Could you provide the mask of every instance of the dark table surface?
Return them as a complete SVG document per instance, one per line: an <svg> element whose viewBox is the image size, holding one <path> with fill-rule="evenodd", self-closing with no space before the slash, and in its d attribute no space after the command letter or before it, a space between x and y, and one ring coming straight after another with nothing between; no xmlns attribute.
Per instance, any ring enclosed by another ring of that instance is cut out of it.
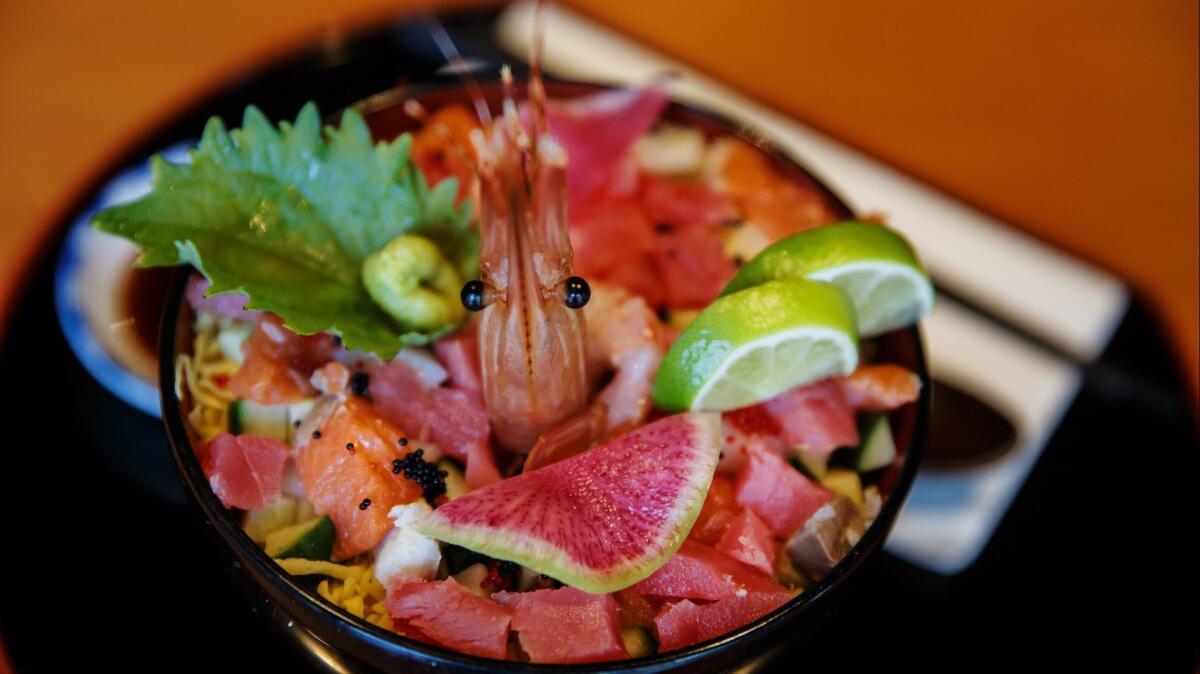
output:
<svg viewBox="0 0 1200 674"><path fill-rule="evenodd" d="M1194 671L1200 630L1197 607L1197 435L1182 381L1153 322L1135 302L1099 365L1086 370L1085 385L988 547L973 567L951 579L926 572L884 553L863 566L831 611L817 648L785 652L762 671ZM182 499L160 421L128 408L93 381L72 355L55 320L51 271L61 238L46 250L0 344L0 380L8 387L3 425L9 436L0 454L0 630L16 672L122 672L311 671L310 667L254 613L230 581L225 562ZM244 105L254 101L271 117L290 116L309 98L329 112L398 82L428 80L443 63L422 21L399 24L299 55L233 85L180 119L170 120L114 162L97 183L174 141L196 137L210 113L237 120ZM489 13L446 16L446 25L466 55L495 63L512 60L491 41ZM63 224L95 198L95 191L80 195Z"/></svg>

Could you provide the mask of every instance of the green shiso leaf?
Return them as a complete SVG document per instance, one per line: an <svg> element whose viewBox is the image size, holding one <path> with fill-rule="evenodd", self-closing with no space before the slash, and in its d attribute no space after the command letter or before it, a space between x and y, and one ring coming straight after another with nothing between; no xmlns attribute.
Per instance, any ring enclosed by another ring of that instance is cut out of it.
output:
<svg viewBox="0 0 1200 674"><path fill-rule="evenodd" d="M344 113L339 127L322 127L316 105L308 103L293 123L283 122L276 129L256 107L246 108L241 129L227 131L220 118L210 118L198 147L190 152L190 164L173 164L158 156L152 160L153 190L136 202L103 209L92 218L95 228L130 239L141 246L140 267L191 263L211 281L210 294L237 291L249 296L248 308L275 312L300 335L326 331L339 335L347 346L390 358L404 345L426 343L442 332L401 332L394 321L373 302L360 277L364 259L399 235L417 233L431 239L467 279L476 276L477 233L470 225L469 205L455 208L456 180L446 179L430 190L409 155L411 137L406 134L389 143L374 143L361 116L351 109Z"/></svg>

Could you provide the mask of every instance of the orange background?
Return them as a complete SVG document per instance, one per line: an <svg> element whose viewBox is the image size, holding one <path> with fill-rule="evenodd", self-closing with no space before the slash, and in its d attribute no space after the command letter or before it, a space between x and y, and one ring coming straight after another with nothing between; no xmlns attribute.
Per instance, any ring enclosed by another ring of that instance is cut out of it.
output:
<svg viewBox="0 0 1200 674"><path fill-rule="evenodd" d="M1148 295L1169 326L1194 395L1200 385L1198 193L1197 4L1194 0L1010 2L1006 0L847 0L842 2L573 0L571 4L808 122L1042 237L1119 272ZM0 306L7 307L21 287L23 265L67 198L121 145L252 64L346 27L377 21L425 4L408 0L291 0L281 4L227 0L111 0L101 3L24 0L0 3L0 214Z"/></svg>

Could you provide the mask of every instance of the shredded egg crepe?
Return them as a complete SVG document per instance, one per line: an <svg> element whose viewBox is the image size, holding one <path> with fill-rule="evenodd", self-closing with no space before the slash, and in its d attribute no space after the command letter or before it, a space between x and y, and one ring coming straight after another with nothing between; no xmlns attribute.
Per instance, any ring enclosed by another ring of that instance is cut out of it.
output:
<svg viewBox="0 0 1200 674"><path fill-rule="evenodd" d="M186 387L193 407L186 417L192 427L206 442L228 430L228 409L234 398L226 383L240 365L225 356L219 345L218 336L228 319L219 319L210 315L199 314L195 322L193 350L191 354L178 354L176 361L176 397L184 399L182 387Z"/></svg>
<svg viewBox="0 0 1200 674"><path fill-rule="evenodd" d="M355 616L385 629L392 630L392 623L386 607L386 588L374 577L372 567L361 565L347 565L303 559L279 559L274 560L291 575L325 575L330 577L320 582L317 588L319 595Z"/></svg>

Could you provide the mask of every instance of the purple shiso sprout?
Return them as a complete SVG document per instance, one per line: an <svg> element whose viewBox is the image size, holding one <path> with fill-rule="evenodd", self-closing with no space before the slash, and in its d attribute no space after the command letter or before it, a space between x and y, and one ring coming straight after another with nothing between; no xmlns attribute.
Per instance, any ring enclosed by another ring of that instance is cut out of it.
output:
<svg viewBox="0 0 1200 674"><path fill-rule="evenodd" d="M248 300L246 295L239 293L224 293L208 297L204 295L210 284L207 279L199 275L193 275L189 280L185 293L187 300L196 310L236 319L252 321L263 313L259 311L249 311L244 308Z"/></svg>

